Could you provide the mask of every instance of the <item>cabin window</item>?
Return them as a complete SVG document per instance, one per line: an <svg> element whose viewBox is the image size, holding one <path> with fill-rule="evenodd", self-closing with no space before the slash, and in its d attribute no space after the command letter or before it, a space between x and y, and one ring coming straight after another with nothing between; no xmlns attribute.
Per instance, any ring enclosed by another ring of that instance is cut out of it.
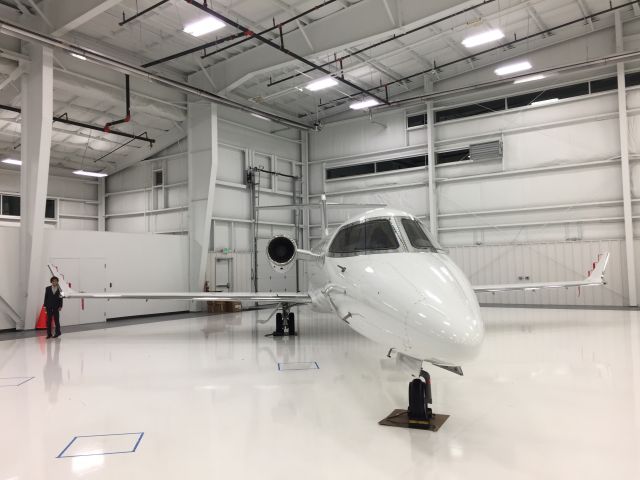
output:
<svg viewBox="0 0 640 480"><path fill-rule="evenodd" d="M340 254L352 254L388 250L394 250L399 248L399 244L389 220L385 219L372 220L343 227L337 234L329 249L329 253Z"/></svg>
<svg viewBox="0 0 640 480"><path fill-rule="evenodd" d="M402 224L410 242L413 247L419 249L436 249L438 248L435 243L429 237L423 224L417 220L408 218L402 218Z"/></svg>

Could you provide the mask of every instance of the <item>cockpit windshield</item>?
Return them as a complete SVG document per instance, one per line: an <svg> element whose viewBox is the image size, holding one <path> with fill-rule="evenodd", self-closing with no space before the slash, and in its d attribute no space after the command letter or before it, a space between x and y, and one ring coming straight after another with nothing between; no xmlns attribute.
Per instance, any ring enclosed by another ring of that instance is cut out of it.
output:
<svg viewBox="0 0 640 480"><path fill-rule="evenodd" d="M329 253L345 255L351 254L372 253L388 250L395 250L399 248L399 243L389 219L376 219L345 226L337 233L329 249Z"/></svg>
<svg viewBox="0 0 640 480"><path fill-rule="evenodd" d="M411 244L414 248L436 250L441 249L435 241L431 239L424 225L419 220L411 218L402 218L402 225Z"/></svg>

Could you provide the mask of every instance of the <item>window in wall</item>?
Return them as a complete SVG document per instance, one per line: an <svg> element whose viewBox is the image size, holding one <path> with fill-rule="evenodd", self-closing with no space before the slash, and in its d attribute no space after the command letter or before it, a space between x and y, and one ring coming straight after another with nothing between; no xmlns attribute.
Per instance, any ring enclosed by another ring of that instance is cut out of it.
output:
<svg viewBox="0 0 640 480"><path fill-rule="evenodd" d="M376 172L382 172L412 168L423 167L427 165L427 155L418 156L391 160L379 162L376 163Z"/></svg>
<svg viewBox="0 0 640 480"><path fill-rule="evenodd" d="M45 218L51 219L55 219L56 217L56 203L54 199L48 199L46 200L45 211Z"/></svg>
<svg viewBox="0 0 640 480"><path fill-rule="evenodd" d="M470 149L462 149L458 150L443 152L437 152L436 165L438 165L459 162L463 161L470 160Z"/></svg>
<svg viewBox="0 0 640 480"><path fill-rule="evenodd" d="M617 79L618 78L614 77L607 78L596 80L590 82L591 88L591 93L597 93L606 91L617 90Z"/></svg>
<svg viewBox="0 0 640 480"><path fill-rule="evenodd" d="M640 72L635 72L633 73L629 73L625 75L626 86L628 87L640 85Z"/></svg>
<svg viewBox="0 0 640 480"><path fill-rule="evenodd" d="M505 99L500 99L453 108L436 112L436 122L440 122L485 114L505 110Z"/></svg>
<svg viewBox="0 0 640 480"><path fill-rule="evenodd" d="M154 182L154 186L162 186L163 184L163 171L161 170L155 170L153 173Z"/></svg>
<svg viewBox="0 0 640 480"><path fill-rule="evenodd" d="M375 163L368 163L366 164L353 165L342 167L332 168L326 170L326 179L328 180L368 174L375 173Z"/></svg>
<svg viewBox="0 0 640 480"><path fill-rule="evenodd" d="M2 215L20 216L20 197L12 195L2 195Z"/></svg>
<svg viewBox="0 0 640 480"><path fill-rule="evenodd" d="M342 254L353 254L386 250L394 250L399 248L399 243L388 219L377 219L346 226L341 229L336 235L329 249L329 253Z"/></svg>
<svg viewBox="0 0 640 480"><path fill-rule="evenodd" d="M427 125L427 115L428 114L424 113L422 114L412 115L407 117L407 128L411 128L416 127Z"/></svg>
<svg viewBox="0 0 640 480"><path fill-rule="evenodd" d="M4 194L0 196L0 214L3 215L20 217L20 197L16 195L10 195ZM55 199L46 199L45 210L45 218L50 219L56 219L56 203Z"/></svg>

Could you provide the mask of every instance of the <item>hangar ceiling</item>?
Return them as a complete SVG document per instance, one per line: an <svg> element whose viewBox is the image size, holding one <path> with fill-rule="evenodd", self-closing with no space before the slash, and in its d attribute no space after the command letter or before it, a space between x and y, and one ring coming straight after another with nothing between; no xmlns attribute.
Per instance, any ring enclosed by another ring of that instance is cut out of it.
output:
<svg viewBox="0 0 640 480"><path fill-rule="evenodd" d="M477 70L521 57L529 52L568 41L613 26L612 8L618 9L626 20L640 14L637 2L598 0L442 0L427 2L420 0L231 0L216 1L188 0L1 0L0 19L103 53L150 72L187 83L249 106L312 126L316 122L327 122L345 115L352 103L374 97L383 104L420 93L450 78L464 78ZM149 143L55 121L51 164L72 168L89 163L92 168L113 172L145 158L185 136L186 94L132 77L132 121L120 129L134 135L145 134L158 141L150 148ZM54 114L98 126L124 116L124 75L55 50ZM19 149L20 133L20 76L26 67L18 39L0 34L0 104L15 110L0 110L0 148L7 156ZM216 15L227 20L219 30L197 37L183 31L186 25ZM505 35L504 39L472 49L462 45L462 40L471 34L499 28ZM306 88L313 80L334 77L338 85L314 92ZM591 58L587 50L566 61L579 61ZM284 128L274 124L272 131Z"/></svg>

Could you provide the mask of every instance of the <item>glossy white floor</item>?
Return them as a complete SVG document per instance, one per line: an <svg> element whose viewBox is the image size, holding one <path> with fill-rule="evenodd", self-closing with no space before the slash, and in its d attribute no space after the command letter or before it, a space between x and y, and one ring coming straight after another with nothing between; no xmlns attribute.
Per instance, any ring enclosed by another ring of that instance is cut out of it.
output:
<svg viewBox="0 0 640 480"><path fill-rule="evenodd" d="M256 325L256 316L265 318L266 312L196 318L66 334L58 341L36 338L0 341L0 480L71 479L199 479L203 478L316 479L640 479L640 313L625 311L566 310L484 308L487 336L483 353L476 363L465 366L464 378L432 367L435 410L452 416L438 433L377 426L377 422L395 408L406 407L407 374L392 368L384 348L365 340L331 317L300 311L300 337L279 339L264 337L273 325ZM286 370L305 366L278 362L317 362L317 369ZM91 438L87 435L125 434ZM105 455L99 452L132 452Z"/></svg>

